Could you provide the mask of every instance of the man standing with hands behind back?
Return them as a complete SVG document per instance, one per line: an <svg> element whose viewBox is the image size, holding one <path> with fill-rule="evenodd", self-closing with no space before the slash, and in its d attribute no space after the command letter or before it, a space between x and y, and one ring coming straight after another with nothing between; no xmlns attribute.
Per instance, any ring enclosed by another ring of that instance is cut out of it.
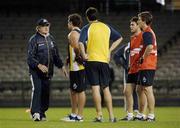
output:
<svg viewBox="0 0 180 128"><path fill-rule="evenodd" d="M29 68L30 77L32 84L32 92L31 107L30 105L32 119L35 121L42 121L46 120L46 116L45 113L48 109L49 105L49 94L50 82L53 75L53 69L54 65L60 69L61 69L65 76L67 77L68 75L66 71L62 61L59 55L58 49L53 37L51 36L49 32L50 24L47 20L42 18L37 21L36 32L30 39L28 43L28 52L27 61Z"/></svg>
<svg viewBox="0 0 180 128"><path fill-rule="evenodd" d="M86 10L86 16L89 23L89 24L83 27L81 32L79 41L80 49L81 54L84 59L87 60L85 67L88 82L91 85L93 98L95 104L96 110L96 114L97 114L95 119L94 122L103 122L103 119L101 101L100 88L102 88L103 89L104 97L108 111L109 115L109 121L112 122L116 122L116 118L114 117L112 103L112 98L111 94L109 90L109 81L110 77L109 72L109 63L111 52L121 43L122 39L120 33L115 30L110 26L102 22L98 21L98 12L96 8L91 7ZM113 42L112 46L109 49L109 45L111 39ZM85 44L87 48L85 53Z"/></svg>
<svg viewBox="0 0 180 128"><path fill-rule="evenodd" d="M79 51L79 47L78 42L81 30L80 29L80 28L82 24L82 19L80 15L76 13L75 13L68 15L68 28L70 31L70 33L68 35L69 44L68 45L68 50L69 56L68 54L69 62L69 70L70 86L70 90L71 108L71 114L61 120L68 122L72 122L76 121L83 122L83 110L85 105L86 97L85 92L86 88L85 77L85 68L83 64L83 61L81 62L76 59L79 57L80 57Z"/></svg>

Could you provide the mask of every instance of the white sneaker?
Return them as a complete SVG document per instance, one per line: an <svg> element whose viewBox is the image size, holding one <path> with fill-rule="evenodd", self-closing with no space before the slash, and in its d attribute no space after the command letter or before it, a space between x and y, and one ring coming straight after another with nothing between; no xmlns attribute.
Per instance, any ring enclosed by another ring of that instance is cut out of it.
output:
<svg viewBox="0 0 180 128"><path fill-rule="evenodd" d="M38 113L34 113L32 117L33 121L40 121L40 114Z"/></svg>
<svg viewBox="0 0 180 128"><path fill-rule="evenodd" d="M134 118L134 120L143 121L147 120L146 119L146 115L142 114L143 113L138 113Z"/></svg>
<svg viewBox="0 0 180 128"><path fill-rule="evenodd" d="M42 121L48 121L46 117L42 117L41 120Z"/></svg>
<svg viewBox="0 0 180 128"><path fill-rule="evenodd" d="M76 116L75 121L78 122L83 122L84 121L82 117L80 117Z"/></svg>
<svg viewBox="0 0 180 128"><path fill-rule="evenodd" d="M138 109L134 110L134 113L138 114L140 112L137 110Z"/></svg>
<svg viewBox="0 0 180 128"><path fill-rule="evenodd" d="M70 122L75 122L76 121L76 117L74 117L70 115L67 116L61 119L61 121Z"/></svg>
<svg viewBox="0 0 180 128"><path fill-rule="evenodd" d="M134 118L134 116L127 116L121 119L119 120L124 121L132 121Z"/></svg>

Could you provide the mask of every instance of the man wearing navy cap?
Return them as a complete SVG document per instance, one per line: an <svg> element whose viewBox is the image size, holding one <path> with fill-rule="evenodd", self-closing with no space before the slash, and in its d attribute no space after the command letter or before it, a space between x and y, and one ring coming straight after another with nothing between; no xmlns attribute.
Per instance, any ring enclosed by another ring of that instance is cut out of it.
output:
<svg viewBox="0 0 180 128"><path fill-rule="evenodd" d="M53 70L54 64L57 68L61 69L65 76L68 76L62 61L59 55L58 49L53 37L49 33L50 24L47 20L42 18L37 21L36 31L38 31L29 39L28 46L28 50L27 61L29 68L30 77L32 85L32 93L31 106L31 111L32 119L35 121L41 121L46 120L46 116L45 113L48 109L49 105L49 91L50 81L53 75Z"/></svg>

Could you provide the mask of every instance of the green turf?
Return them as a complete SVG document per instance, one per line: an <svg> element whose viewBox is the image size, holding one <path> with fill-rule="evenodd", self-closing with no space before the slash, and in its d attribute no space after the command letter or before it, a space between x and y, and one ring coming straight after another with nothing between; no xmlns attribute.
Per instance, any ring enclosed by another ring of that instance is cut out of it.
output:
<svg viewBox="0 0 180 128"><path fill-rule="evenodd" d="M116 123L109 123L106 109L103 109L104 116L105 122L103 123L93 123L92 120L94 117L95 113L95 109L93 108L85 108L84 113L84 122L80 123L76 122L72 123L65 122L61 122L60 119L61 118L68 114L70 110L70 108L50 108L47 113L48 121L44 122L34 122L30 119L29 115L30 114L25 112L26 108L0 108L0 128L180 128L180 107L160 107L156 108L156 113L157 121L155 122L143 122L133 121L127 122L123 121L119 121ZM119 118L124 116L125 113L122 108L114 108L115 115L119 120Z"/></svg>

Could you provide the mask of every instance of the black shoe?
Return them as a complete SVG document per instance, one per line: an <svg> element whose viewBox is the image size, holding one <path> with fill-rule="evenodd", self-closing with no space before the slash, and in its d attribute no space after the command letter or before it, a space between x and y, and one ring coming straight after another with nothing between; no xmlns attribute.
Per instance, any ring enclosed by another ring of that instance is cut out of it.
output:
<svg viewBox="0 0 180 128"><path fill-rule="evenodd" d="M133 121L134 119L134 117L129 117L127 116L119 120L124 121Z"/></svg>
<svg viewBox="0 0 180 128"><path fill-rule="evenodd" d="M94 122L103 122L103 117L101 115L100 117L96 117L93 121Z"/></svg>
<svg viewBox="0 0 180 128"><path fill-rule="evenodd" d="M117 122L117 119L115 118L111 119L109 119L109 123L110 122L114 123Z"/></svg>
<svg viewBox="0 0 180 128"><path fill-rule="evenodd" d="M147 120L142 117L134 117L134 119L132 120L137 121L145 121Z"/></svg>
<svg viewBox="0 0 180 128"><path fill-rule="evenodd" d="M146 121L150 122L154 122L155 120L155 118L152 119L147 117Z"/></svg>

